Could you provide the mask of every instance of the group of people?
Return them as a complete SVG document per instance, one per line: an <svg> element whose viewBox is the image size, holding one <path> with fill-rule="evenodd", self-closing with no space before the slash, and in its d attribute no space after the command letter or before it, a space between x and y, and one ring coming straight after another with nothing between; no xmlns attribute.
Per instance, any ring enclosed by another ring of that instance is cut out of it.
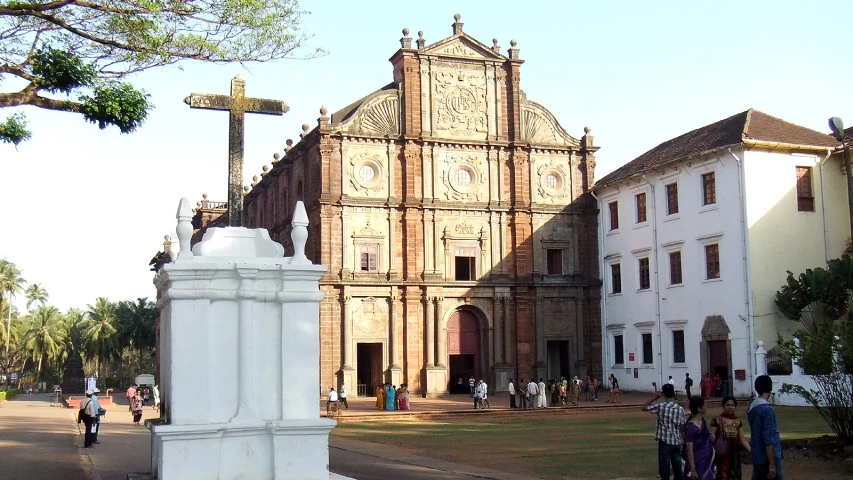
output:
<svg viewBox="0 0 853 480"><path fill-rule="evenodd" d="M672 384L666 384L642 408L658 417L655 438L658 442L659 477L663 480L669 480L671 472L675 480L691 479L708 480L742 480L740 455L741 447L751 455L753 467L752 480L783 479L781 441L776 422L775 412L768 402L772 389L772 379L765 374L756 378L754 386L758 396L752 403L746 413L751 432L750 442L745 439L741 421L736 414L737 402L733 396L725 396L722 401L722 412L707 422L707 408L704 394L689 397L689 415L685 414L683 407L675 400L675 390ZM664 402L657 402L663 396Z"/></svg>
<svg viewBox="0 0 853 480"><path fill-rule="evenodd" d="M585 380L580 380L576 375L571 381L562 376L560 380L552 380L546 385L543 378L540 378L538 383L532 378L527 384L522 378L517 389L511 378L508 384L508 390L510 402L510 408L535 408L558 407L572 405L577 405L583 393L588 401L598 401L598 390L603 384L592 376L588 375ZM620 403L619 394L620 394L619 383L615 376L611 374L607 380L605 387L608 393L608 403ZM518 394L520 406L515 401Z"/></svg>
<svg viewBox="0 0 853 480"><path fill-rule="evenodd" d="M407 384L401 384L399 388L389 383L377 385L376 392L376 409L388 411L401 410L409 410L410 406L408 388Z"/></svg>
<svg viewBox="0 0 853 480"><path fill-rule="evenodd" d="M152 389L146 387L140 388L136 385L131 385L126 392L126 399L128 402L129 410L133 415L133 425L140 426L141 419L144 405L153 399L153 409L159 410L160 406L160 394L158 385L154 385Z"/></svg>

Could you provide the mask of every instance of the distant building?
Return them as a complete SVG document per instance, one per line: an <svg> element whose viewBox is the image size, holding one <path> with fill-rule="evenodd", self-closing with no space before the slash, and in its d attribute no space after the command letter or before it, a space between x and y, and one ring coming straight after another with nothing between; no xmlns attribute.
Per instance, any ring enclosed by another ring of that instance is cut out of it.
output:
<svg viewBox="0 0 853 480"><path fill-rule="evenodd" d="M683 389L685 373L691 374L696 392L702 373L719 374L728 384L728 391L745 397L751 393L755 368L754 351L759 340L771 349L780 334L787 337L801 325L779 315L774 301L776 292L785 282L788 270L798 272L825 265L828 259L839 257L847 246L850 231L843 157L832 154L840 144L831 136L796 125L751 109L662 143L598 181L594 188L600 206L601 266L604 282L603 360L605 374L614 373L624 389L652 390L651 382L663 383L672 374L678 389Z"/></svg>
<svg viewBox="0 0 853 480"><path fill-rule="evenodd" d="M588 130L580 140L569 135L545 107L527 99L520 85L521 60L515 41L503 54L496 39L490 48L466 34L457 17L451 36L428 46L421 35L414 41L405 29L399 50L391 56L391 82L330 116L324 108L315 128L304 125L302 137L256 179L244 200L246 227L263 227L292 254L289 232L295 201L304 200L311 220L307 256L330 269L320 285L326 296L321 306L321 393L344 381L352 394L372 395L378 382L407 383L411 391L432 396L452 391L461 375L467 390L467 377L485 378L493 390L506 391L508 379L601 374L600 283L597 258L596 204L589 195L597 149ZM196 215L197 240L205 228L222 224L223 204L203 200Z"/></svg>

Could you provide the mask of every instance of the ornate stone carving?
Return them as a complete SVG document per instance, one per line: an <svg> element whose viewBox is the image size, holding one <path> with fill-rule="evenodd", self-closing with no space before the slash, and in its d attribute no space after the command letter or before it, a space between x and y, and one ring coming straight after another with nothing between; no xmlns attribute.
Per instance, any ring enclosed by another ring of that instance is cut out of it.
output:
<svg viewBox="0 0 853 480"><path fill-rule="evenodd" d="M353 316L357 321L352 322L355 328L355 336L360 337L384 337L386 333L385 328L386 321L388 314L388 303L383 299L380 301L373 297L367 297L360 299L353 299Z"/></svg>
<svg viewBox="0 0 853 480"><path fill-rule="evenodd" d="M474 227L463 220L462 222L456 225L455 229L457 234L464 235L474 235Z"/></svg>
<svg viewBox="0 0 853 480"><path fill-rule="evenodd" d="M487 133L487 103L485 81L485 72L468 72L461 70L452 71L446 70L440 70L433 73L433 85L435 125L437 130L443 130L455 135L470 137L478 133Z"/></svg>
<svg viewBox="0 0 853 480"><path fill-rule="evenodd" d="M381 233L372 228L371 223L370 225L370 220L368 220L364 228L360 229L358 233L359 236L375 236L380 234Z"/></svg>
<svg viewBox="0 0 853 480"><path fill-rule="evenodd" d="M483 165L483 160L474 155L461 152L444 152L444 167L442 173L442 180L445 187L445 195L448 200L482 201L487 194L486 181L486 176Z"/></svg>
<svg viewBox="0 0 853 480"><path fill-rule="evenodd" d="M350 184L356 191L365 193L382 191L384 185L385 171L382 159L378 154L365 152L355 154L351 157L349 162L350 166L347 170L347 175L350 180Z"/></svg>
<svg viewBox="0 0 853 480"><path fill-rule="evenodd" d="M364 101L350 117L341 122L339 129L343 132L383 136L397 136L400 132L400 115L398 91L381 91L368 97Z"/></svg>
<svg viewBox="0 0 853 480"><path fill-rule="evenodd" d="M564 165L556 163L553 158L548 161L539 164L537 168L537 189L539 194L543 199L548 200L552 203L570 197L569 181L568 180L569 176Z"/></svg>
<svg viewBox="0 0 853 480"><path fill-rule="evenodd" d="M479 58L483 56L467 45L461 41L454 41L443 47L440 51L441 53L453 56L460 56L464 57Z"/></svg>
<svg viewBox="0 0 853 480"><path fill-rule="evenodd" d="M522 137L525 142L536 145L554 145L579 147L580 141L570 136L559 124L552 114L542 106L532 101L525 100L521 103L522 117Z"/></svg>

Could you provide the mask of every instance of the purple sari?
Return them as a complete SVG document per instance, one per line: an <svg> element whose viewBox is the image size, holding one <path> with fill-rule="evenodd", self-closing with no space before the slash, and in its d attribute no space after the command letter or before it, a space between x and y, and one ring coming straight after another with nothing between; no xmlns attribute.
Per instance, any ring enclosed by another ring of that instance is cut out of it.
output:
<svg viewBox="0 0 853 480"><path fill-rule="evenodd" d="M692 421L688 421L685 426L685 443L693 443L693 451L694 459L699 480L714 480L715 475L712 469L714 454L713 446L710 439L710 431L703 417L701 428L696 426ZM689 473L689 463L685 461L685 471Z"/></svg>

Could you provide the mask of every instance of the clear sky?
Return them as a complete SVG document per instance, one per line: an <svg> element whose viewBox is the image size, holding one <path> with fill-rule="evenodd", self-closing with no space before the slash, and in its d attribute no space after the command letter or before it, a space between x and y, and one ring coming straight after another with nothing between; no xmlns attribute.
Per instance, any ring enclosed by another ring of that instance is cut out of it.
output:
<svg viewBox="0 0 853 480"><path fill-rule="evenodd" d="M318 1L302 0L311 13L304 21L313 45L326 49L329 55L314 60L288 60L247 66L190 64L148 71L129 79L152 96L156 108L138 132L122 136L114 126L102 131L76 115L25 108L33 138L17 147L0 143L0 257L17 263L27 281L44 285L57 308L84 307L103 295L114 301L156 296L147 264L173 229L179 198L186 197L194 204L206 192L211 200L226 200L228 113L191 109L181 101L191 92L229 94L229 80L238 73L246 79L248 96L283 99L291 108L282 118L248 114L246 124L246 184L290 139L298 140L303 122L315 127L321 105L335 111L393 80L389 59L398 48L402 28L409 27L413 39L421 29L428 44L450 36L454 13L461 13L465 31L487 45L496 37L504 52L516 38L522 59L521 84L528 97L549 109L572 136L581 137L584 126L591 126L599 150L597 179L665 140L750 108L825 132L829 116L840 116L853 126L853 69L848 52L853 2L835 1L594 2L562 1ZM14 91L20 85L6 80L0 91ZM17 110L1 109L0 120Z"/></svg>

